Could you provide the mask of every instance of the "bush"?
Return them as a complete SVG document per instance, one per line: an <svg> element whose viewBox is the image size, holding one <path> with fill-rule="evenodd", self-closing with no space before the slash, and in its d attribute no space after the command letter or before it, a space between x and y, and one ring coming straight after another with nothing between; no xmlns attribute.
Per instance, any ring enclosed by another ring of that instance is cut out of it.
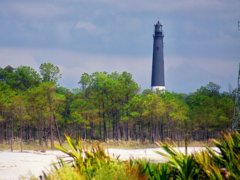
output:
<svg viewBox="0 0 240 180"><path fill-rule="evenodd" d="M99 145L92 146L92 149L84 149L80 141L74 142L68 135L66 138L70 148L69 150L59 146L58 149L70 156L73 159L67 164L63 161L59 161L59 166L55 166L55 170L49 175L45 175L45 179L87 179L106 180L110 179L123 180L128 179L132 180L139 179L143 180L148 179L160 179L164 180L171 179L181 179L185 180L196 179L240 179L240 134L237 132L223 134L223 141L214 141L214 144L220 151L215 151L208 147L206 151L204 151L189 155L185 155L182 153L177 151L171 146L166 144L162 146L166 153L158 152L157 153L167 158L169 162L163 163L154 163L144 160L132 160L124 162L117 160L111 159Z"/></svg>
<svg viewBox="0 0 240 180"><path fill-rule="evenodd" d="M111 179L118 180L126 180L130 179L127 177L130 176L126 173L126 169L123 163L119 162L113 162L109 164L107 164L99 168L96 172L94 178L97 180L113 180Z"/></svg>
<svg viewBox="0 0 240 180"><path fill-rule="evenodd" d="M213 162L213 164L219 168L221 173L224 178L236 179L240 179L240 135L236 130L235 132L222 134L223 140L221 141L214 141L214 145L219 149L219 152L213 150L209 148L207 148L209 156Z"/></svg>
<svg viewBox="0 0 240 180"><path fill-rule="evenodd" d="M68 165L65 165L60 168L56 170L57 169L53 169L52 173L48 174L50 175L45 175L45 179L48 180L82 180L86 179L84 177L80 175L80 173L76 171L77 170L73 168Z"/></svg>

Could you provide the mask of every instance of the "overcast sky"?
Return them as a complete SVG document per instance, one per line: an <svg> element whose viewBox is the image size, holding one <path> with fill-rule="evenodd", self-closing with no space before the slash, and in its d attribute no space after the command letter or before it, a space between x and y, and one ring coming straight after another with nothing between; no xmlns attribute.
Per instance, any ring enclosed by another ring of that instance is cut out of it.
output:
<svg viewBox="0 0 240 180"><path fill-rule="evenodd" d="M164 40L165 80L167 90L181 92L192 92L211 81L220 85L224 91L228 91L229 83L235 89L240 57L240 34L237 23L240 18L240 0L141 0L16 0L0 0L0 67L26 65L31 66L38 70L41 63L50 62L59 66L63 75L60 84L69 88L77 88L81 74L85 72L90 73L98 71L117 72L129 71L142 88L150 88L153 36L153 27L158 20L163 24Z"/></svg>

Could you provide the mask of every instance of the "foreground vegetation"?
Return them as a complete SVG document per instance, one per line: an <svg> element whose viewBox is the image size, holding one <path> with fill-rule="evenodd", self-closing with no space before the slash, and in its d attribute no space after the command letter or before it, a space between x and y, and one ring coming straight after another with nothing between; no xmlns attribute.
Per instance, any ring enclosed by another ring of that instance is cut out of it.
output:
<svg viewBox="0 0 240 180"><path fill-rule="evenodd" d="M194 154L186 155L176 151L172 146L165 144L162 146L166 153L159 152L155 152L167 158L168 161L163 163L153 163L146 160L138 160L120 161L117 159L111 159L99 145L93 145L91 149L88 149L82 145L80 140L74 142L68 135L66 138L70 148L70 150L59 146L57 148L68 155L72 159L64 160L60 160L58 164L55 164L53 171L49 174L45 173L43 177L50 180L53 179L94 179L98 180L105 179L158 179L182 179L186 180L195 179L240 179L240 135L238 132L226 133L222 135L222 141L214 141L214 144L220 151L215 151L208 147L206 147L206 151L199 152Z"/></svg>
<svg viewBox="0 0 240 180"><path fill-rule="evenodd" d="M58 80L62 77L58 66L48 63L42 63L39 69L40 73L28 66L20 66L16 68L9 66L0 69L0 144L6 144L13 150L14 146L14 142L19 142L21 149L23 144L39 144L40 147L48 148L49 147L54 148L54 142L57 141L62 145L65 133L75 138L79 136L86 140L115 141L128 141L130 140L142 142L171 141L182 142L207 140L218 137L221 131L231 127L231 122L234 104L233 97L234 92L220 92L220 86L212 82L200 88L195 92L188 94L184 94L169 92L162 93L158 92L154 93L148 89L141 91L139 86L128 72L116 73L97 72L90 74L84 73L79 79L79 88L71 90L58 86Z"/></svg>

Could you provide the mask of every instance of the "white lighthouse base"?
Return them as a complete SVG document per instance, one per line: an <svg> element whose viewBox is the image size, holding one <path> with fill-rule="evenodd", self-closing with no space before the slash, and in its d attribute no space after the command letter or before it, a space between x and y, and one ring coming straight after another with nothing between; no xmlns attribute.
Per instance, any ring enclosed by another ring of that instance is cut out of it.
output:
<svg viewBox="0 0 240 180"><path fill-rule="evenodd" d="M156 90L161 91L165 91L165 86L153 86L151 87L152 91L158 91Z"/></svg>

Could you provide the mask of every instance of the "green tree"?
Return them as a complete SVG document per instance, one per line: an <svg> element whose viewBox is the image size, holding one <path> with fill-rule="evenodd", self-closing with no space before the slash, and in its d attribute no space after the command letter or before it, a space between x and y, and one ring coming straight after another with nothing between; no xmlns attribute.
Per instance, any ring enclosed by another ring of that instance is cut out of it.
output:
<svg viewBox="0 0 240 180"><path fill-rule="evenodd" d="M25 90L32 87L39 85L41 80L40 75L32 68L28 66L20 66L16 68L14 75L14 79L15 81L13 86L18 89L23 90Z"/></svg>
<svg viewBox="0 0 240 180"><path fill-rule="evenodd" d="M126 112L128 112L128 115L122 117L122 120L125 121L129 121L133 123L132 125L132 129L134 133L135 137L135 140L138 140L139 137L141 141L144 141L144 122L143 115L145 107L144 106L144 96L140 94L139 94L137 95L136 95L131 99L129 101L124 107Z"/></svg>
<svg viewBox="0 0 240 180"><path fill-rule="evenodd" d="M154 142L158 134L158 126L162 119L163 119L163 115L165 114L166 110L166 108L163 100L158 94L154 93L150 94L147 94L144 99L144 113L143 115L149 120L150 134L150 138L152 142Z"/></svg>
<svg viewBox="0 0 240 180"><path fill-rule="evenodd" d="M121 91L116 94L121 94L120 101L122 104L122 105L126 104L139 92L140 88L137 83L133 80L133 78L131 74L126 72L122 72L122 73L119 77L119 81L120 83L118 89ZM125 128L124 128L126 132L126 140L130 139L129 138L129 122L127 121L125 121ZM123 115L127 115L128 117L129 113L128 110L126 109L127 111L123 112Z"/></svg>
<svg viewBox="0 0 240 180"><path fill-rule="evenodd" d="M228 127L230 127L232 114L233 112L233 100L231 96L226 94L221 94L219 91L220 86L217 85L213 83L209 83L208 85L202 87L198 90L195 92L190 94L187 98L187 104L189 105L190 109L190 118L195 132L199 132L197 133L202 135L200 139L207 139L213 136L215 133L225 129Z"/></svg>
<svg viewBox="0 0 240 180"><path fill-rule="evenodd" d="M14 73L15 69L11 66L9 65L4 68L0 68L0 81L5 83L9 85L11 87L13 87L14 81Z"/></svg>
<svg viewBox="0 0 240 180"><path fill-rule="evenodd" d="M41 80L40 75L32 68L28 66L20 66L16 68L14 68L10 66L6 66L4 69L0 68L0 79L1 81L6 83L12 88L18 90L25 90L34 86L40 85L39 84Z"/></svg>
<svg viewBox="0 0 240 180"><path fill-rule="evenodd" d="M4 82L0 82L0 112L1 116L0 117L1 119L0 124L2 125L0 129L2 130L1 133L2 131L1 137L2 135L1 141L3 141L3 139L4 135L7 139L7 140L11 146L11 151L13 151L13 147L14 129L14 120L12 114L12 107L11 109L12 104L14 104L13 98L16 94L16 91L12 90L9 85Z"/></svg>
<svg viewBox="0 0 240 180"><path fill-rule="evenodd" d="M26 102L27 104L26 99L24 94L18 94L13 97L13 102L15 102L11 104L12 113L14 121L16 122L15 125L17 124L19 126L20 132L20 141L21 153L23 149L23 130L23 128L28 124L29 124L30 117L27 111L26 106L27 108Z"/></svg>
<svg viewBox="0 0 240 180"><path fill-rule="evenodd" d="M51 63L44 63L40 65L40 73L42 77L43 82L50 82L57 83L58 81L61 77L60 70L58 66L54 65Z"/></svg>
<svg viewBox="0 0 240 180"><path fill-rule="evenodd" d="M60 142L58 127L57 126L57 119L61 119L61 115L63 110L62 105L64 101L65 96L64 98L56 93L56 87L54 83L50 82L43 82L45 83L41 83L38 87L31 88L28 92L28 102L32 102L29 105L30 114L32 118L36 122L36 126L38 129L39 134L38 135L40 145L42 145L42 140L44 140L47 147L48 134L50 134L51 148L54 148L54 141L55 137L54 135L56 131Z"/></svg>
<svg viewBox="0 0 240 180"><path fill-rule="evenodd" d="M119 132L122 137L124 134L127 140L129 136L128 123L127 121L121 121L120 123L121 116L124 116L129 113L123 109L124 105L132 98L137 94L139 87L132 78L131 74L124 72L120 74L116 72L109 74L105 72L97 72L90 75L86 73L83 74L79 83L81 84L83 92L83 98L89 102L89 106L91 111L95 110L98 114L98 118L99 128L99 134L101 138L105 140L107 138L111 137L115 139L118 139Z"/></svg>

